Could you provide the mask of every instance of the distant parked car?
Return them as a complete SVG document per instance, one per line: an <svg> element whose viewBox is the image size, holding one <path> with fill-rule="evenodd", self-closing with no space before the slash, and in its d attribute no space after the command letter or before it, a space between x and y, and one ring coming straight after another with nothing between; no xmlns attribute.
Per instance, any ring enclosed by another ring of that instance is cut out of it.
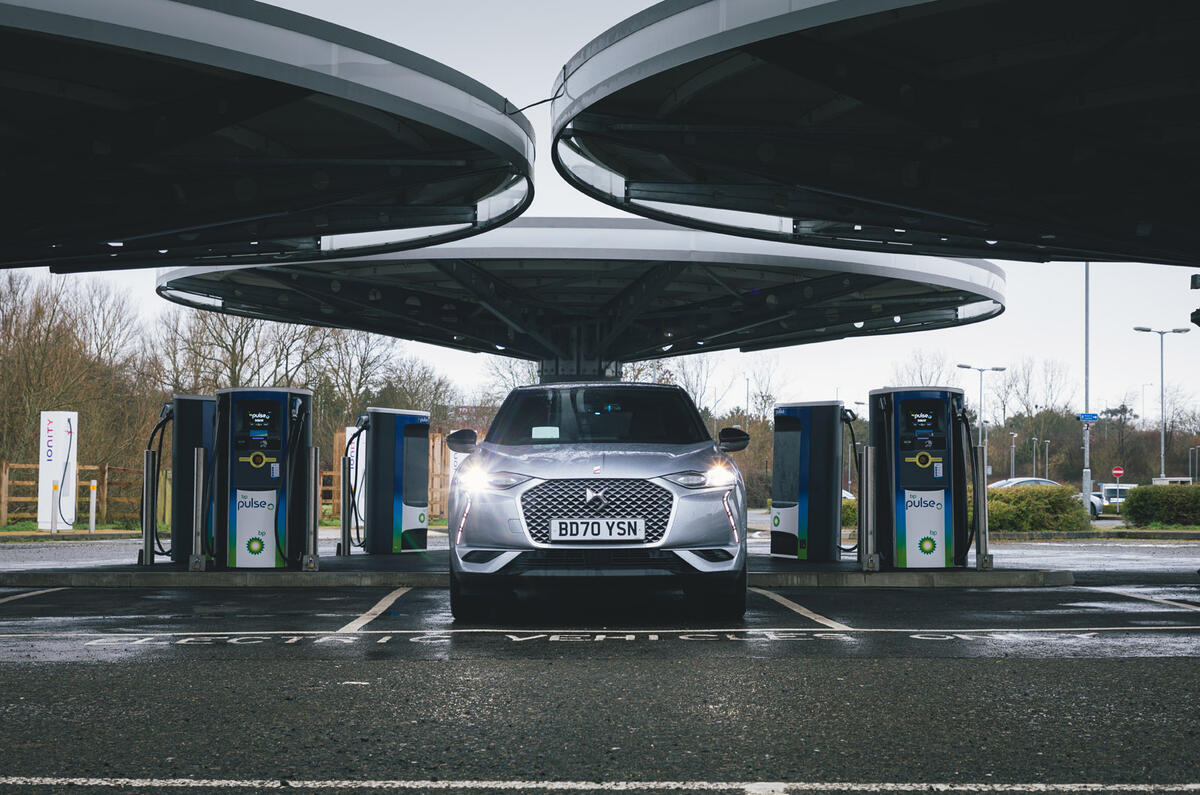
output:
<svg viewBox="0 0 1200 795"><path fill-rule="evenodd" d="M842 492L842 500L856 500L856 495L849 490L843 489Z"/></svg>
<svg viewBox="0 0 1200 795"><path fill-rule="evenodd" d="M1112 483L1098 483L1097 485L1100 490L1100 495L1103 505L1108 506L1118 506L1123 503L1129 491L1137 487L1137 483L1124 483L1120 484Z"/></svg>
<svg viewBox="0 0 1200 795"><path fill-rule="evenodd" d="M1063 484L1044 478L1028 477L1019 477L998 481L989 485L988 489L1031 486L1058 486ZM1098 494L1090 494L1086 502L1091 518L1096 519L1101 511L1101 500ZM1077 499L1084 503L1084 494L1078 494Z"/></svg>

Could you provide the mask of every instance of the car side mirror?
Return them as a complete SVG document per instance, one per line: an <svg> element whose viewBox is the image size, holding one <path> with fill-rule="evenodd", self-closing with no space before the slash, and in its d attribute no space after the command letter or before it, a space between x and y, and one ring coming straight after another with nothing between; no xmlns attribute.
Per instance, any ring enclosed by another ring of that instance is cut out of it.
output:
<svg viewBox="0 0 1200 795"><path fill-rule="evenodd" d="M735 452L740 451L746 448L750 442L750 438L749 434L742 430L737 428L724 428L719 431L719 449L725 452Z"/></svg>
<svg viewBox="0 0 1200 795"><path fill-rule="evenodd" d="M471 429L461 429L451 433L446 436L446 444L454 453L468 454L474 451L477 445L477 435L475 430Z"/></svg>

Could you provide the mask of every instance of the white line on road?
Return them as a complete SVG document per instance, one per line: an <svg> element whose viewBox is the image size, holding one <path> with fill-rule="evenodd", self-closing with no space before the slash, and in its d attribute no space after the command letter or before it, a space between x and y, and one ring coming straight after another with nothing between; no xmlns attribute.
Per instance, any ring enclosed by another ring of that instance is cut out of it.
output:
<svg viewBox="0 0 1200 795"><path fill-rule="evenodd" d="M748 794L802 792L1014 792L1026 793L1052 792L1090 792L1113 793L1140 792L1200 792L1200 783L1148 784L1056 783L848 782L719 782L697 781L563 781L379 780L270 780L112 778L30 777L0 777L0 786L53 787L131 788L145 790L188 788L269 790L295 789L306 790L326 789L333 790L369 789L437 791L458 790L561 791L642 791L649 790L702 791L739 791Z"/></svg>
<svg viewBox="0 0 1200 795"><path fill-rule="evenodd" d="M1161 604L1177 608L1200 612L1200 605L1196 605L1178 602L1154 597L1114 588L1098 587L1094 587L1089 590L1099 591L1137 599Z"/></svg>
<svg viewBox="0 0 1200 795"><path fill-rule="evenodd" d="M965 634L985 636L991 634L1019 635L1044 634L1200 632L1200 625L1158 625L1154 626L1103 626L1030 628L1016 629L1012 627L994 628L848 628L840 631L858 634ZM44 632L0 633L0 641L43 638L49 639L62 638L229 637L252 636L325 636L337 634L326 630L298 629L294 630L253 630L152 632ZM414 629L365 630L354 634L369 636L498 635L516 634L521 635L533 632L566 634L597 634L597 628L571 629L557 627L538 630L526 628ZM811 631L800 627L744 627L689 629L619 629L607 628L601 631L607 635L684 635L737 633L747 635Z"/></svg>
<svg viewBox="0 0 1200 795"><path fill-rule="evenodd" d="M758 588L749 588L748 590L760 594L803 616L832 629L839 630L850 630L851 627L824 617L774 592Z"/></svg>
<svg viewBox="0 0 1200 795"><path fill-rule="evenodd" d="M357 633L367 624L386 610L401 596L411 589L408 587L400 587L391 592L361 616L338 630L337 633Z"/></svg>
<svg viewBox="0 0 1200 795"><path fill-rule="evenodd" d="M64 587L58 587L22 593L2 598L0 598L0 603L5 603L21 599L59 591L67 589Z"/></svg>

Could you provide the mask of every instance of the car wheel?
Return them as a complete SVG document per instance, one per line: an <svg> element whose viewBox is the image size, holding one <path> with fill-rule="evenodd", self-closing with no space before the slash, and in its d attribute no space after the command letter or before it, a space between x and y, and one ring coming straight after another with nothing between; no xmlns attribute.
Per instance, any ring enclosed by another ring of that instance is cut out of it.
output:
<svg viewBox="0 0 1200 795"><path fill-rule="evenodd" d="M464 594L459 578L452 569L450 573L450 602L451 612L455 620L466 621L477 621L486 615L486 605L481 596Z"/></svg>
<svg viewBox="0 0 1200 795"><path fill-rule="evenodd" d="M689 600L705 617L732 620L743 618L746 609L747 587L747 572L744 566L733 583L719 586L698 586L686 591Z"/></svg>

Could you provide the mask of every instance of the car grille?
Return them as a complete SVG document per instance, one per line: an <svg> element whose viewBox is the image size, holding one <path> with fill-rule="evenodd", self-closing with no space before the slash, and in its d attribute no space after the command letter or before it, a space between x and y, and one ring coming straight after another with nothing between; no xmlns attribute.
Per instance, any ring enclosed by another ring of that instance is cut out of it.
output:
<svg viewBox="0 0 1200 795"><path fill-rule="evenodd" d="M643 518L646 524L646 543L653 543L662 539L666 531L674 498L668 490L648 481L639 479L565 479L547 481L526 491L521 499L525 522L534 541L540 543L550 543L550 518ZM585 503L586 489L602 489L608 502L602 507Z"/></svg>

